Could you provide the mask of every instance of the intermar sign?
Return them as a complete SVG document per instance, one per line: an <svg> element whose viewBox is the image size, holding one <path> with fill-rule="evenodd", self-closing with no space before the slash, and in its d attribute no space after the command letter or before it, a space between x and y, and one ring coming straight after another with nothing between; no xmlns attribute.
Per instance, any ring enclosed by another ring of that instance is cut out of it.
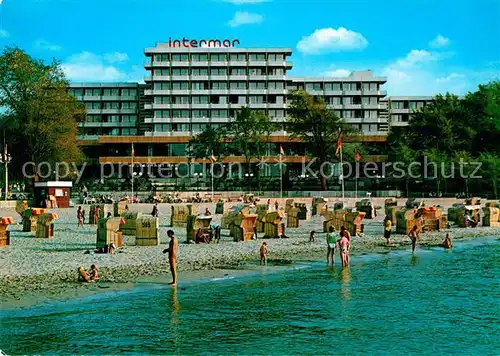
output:
<svg viewBox="0 0 500 356"><path fill-rule="evenodd" d="M240 45L240 41L238 39L232 40L227 39L219 40L221 39L216 39L204 40L206 39L198 40L191 40L183 37L182 40L172 40L169 36L169 40L168 44L170 48L179 48L183 47L187 48L208 47L208 48L217 47L224 47L226 48L235 47L236 44Z"/></svg>

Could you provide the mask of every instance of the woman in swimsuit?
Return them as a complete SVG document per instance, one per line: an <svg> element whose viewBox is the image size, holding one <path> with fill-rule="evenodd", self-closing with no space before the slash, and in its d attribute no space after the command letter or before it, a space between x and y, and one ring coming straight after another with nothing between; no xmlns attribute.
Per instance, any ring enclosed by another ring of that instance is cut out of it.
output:
<svg viewBox="0 0 500 356"><path fill-rule="evenodd" d="M326 235L327 249L327 266L329 265L330 257L331 257L332 262L332 266L334 265L335 261L335 251L336 243L335 230L333 226L330 226L329 231Z"/></svg>

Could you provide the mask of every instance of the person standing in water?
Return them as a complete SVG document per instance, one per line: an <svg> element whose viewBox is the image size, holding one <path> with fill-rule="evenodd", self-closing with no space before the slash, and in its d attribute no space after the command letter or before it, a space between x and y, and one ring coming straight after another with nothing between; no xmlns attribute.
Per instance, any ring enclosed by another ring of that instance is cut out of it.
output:
<svg viewBox="0 0 500 356"><path fill-rule="evenodd" d="M412 253L414 253L416 248L416 244L419 234L417 225L415 225L410 231L408 235L410 237L412 245Z"/></svg>
<svg viewBox="0 0 500 356"><path fill-rule="evenodd" d="M341 226L340 232L339 235L339 247L340 245L340 239L344 236L347 240L347 244L346 248L345 255L346 266L349 265L350 255L349 257L351 240L351 235L347 229L346 230L345 226ZM341 247L339 251L342 260L343 257L343 251Z"/></svg>
<svg viewBox="0 0 500 356"><path fill-rule="evenodd" d="M267 255L268 251L267 244L266 242L263 242L260 248L260 264L263 265L261 264L267 265Z"/></svg>
<svg viewBox="0 0 500 356"><path fill-rule="evenodd" d="M340 247L340 253L341 257L342 267L348 267L349 263L349 251L350 241L348 237L348 233L346 230L340 239L339 243Z"/></svg>
<svg viewBox="0 0 500 356"><path fill-rule="evenodd" d="M163 249L163 253L167 253L168 251L170 270L172 274L173 281L169 284L173 286L177 286L177 267L176 269L177 257L178 243L177 239L174 234L173 230L169 230L168 229L167 234L170 239L169 246L170 247L164 250Z"/></svg>
<svg viewBox="0 0 500 356"><path fill-rule="evenodd" d="M332 262L331 261L332 265L333 266L335 262L335 254L336 242L335 230L333 226L329 226L329 231L326 235L327 249L327 266L328 266L330 262L330 257Z"/></svg>
<svg viewBox="0 0 500 356"><path fill-rule="evenodd" d="M391 241L390 239L392 226L392 222L390 218L388 217L386 217L384 221L384 238L386 238L387 244L387 245L391 245Z"/></svg>
<svg viewBox="0 0 500 356"><path fill-rule="evenodd" d="M450 234L448 233L446 233L445 240L439 245L441 246L448 249L452 248L453 246Z"/></svg>

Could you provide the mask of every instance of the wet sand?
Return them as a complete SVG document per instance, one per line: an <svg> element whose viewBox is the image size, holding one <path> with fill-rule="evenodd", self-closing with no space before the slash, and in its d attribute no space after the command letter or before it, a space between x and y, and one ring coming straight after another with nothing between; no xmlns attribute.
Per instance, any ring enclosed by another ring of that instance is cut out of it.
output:
<svg viewBox="0 0 500 356"><path fill-rule="evenodd" d="M51 239L38 239L29 233L23 233L19 215L12 209L0 209L0 216L12 216L16 222L8 228L11 233L11 245L0 250L0 303L6 306L18 306L36 304L47 300L72 298L100 292L130 288L143 283L169 283L170 275L167 256L161 252L169 242L165 232L170 228L170 204L159 204L161 245L148 247L134 246L134 237L124 237L124 248L114 255L104 254L85 254L86 250L94 251L97 227L89 225L78 227L76 220L76 208L54 210L59 214L55 226L55 237ZM189 280L219 278L252 270L250 266L258 264L258 251L262 240L233 243L228 230L223 230L221 244L184 244L186 237L185 228L173 228L179 240L178 266L180 277L179 288ZM323 217L316 216L309 220L300 222L300 228L286 228L287 239L267 239L269 251L268 259L271 266L300 260L323 259L326 252L322 227ZM393 234L393 246L385 246L382 223L383 213L379 210L380 215L372 220L364 219L365 233L363 237L353 237L351 254L383 252L393 249L410 248L409 237ZM448 228L454 240L484 236L500 236L500 228L479 227L475 228ZM77 283L77 268L82 265L86 268L95 263L99 266L101 280L97 283ZM420 245L436 245L444 240L445 231L420 234ZM130 211L151 212L151 204L130 205ZM202 213L207 206L214 213L216 204L199 204L197 209ZM316 242L308 243L310 230L317 230ZM213 215L213 222L220 223L221 215Z"/></svg>

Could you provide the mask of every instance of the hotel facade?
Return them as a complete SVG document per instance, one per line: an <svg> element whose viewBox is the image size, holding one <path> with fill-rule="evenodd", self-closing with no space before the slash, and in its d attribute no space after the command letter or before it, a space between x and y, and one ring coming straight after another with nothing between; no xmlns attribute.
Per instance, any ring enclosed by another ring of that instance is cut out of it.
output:
<svg viewBox="0 0 500 356"><path fill-rule="evenodd" d="M323 77L299 78L290 76L292 50L288 48L174 48L167 43L159 43L154 47L145 49L145 68L149 74L144 78L145 84L133 83L71 83L70 88L74 96L87 106L87 120L79 125L78 142L92 162L104 164L132 164L131 145L135 144L133 163L155 165L168 164L175 165L188 163L186 151L189 140L209 126L216 129L229 124L243 106L266 114L281 127L269 139L269 159L276 158L279 153L280 146L284 148L288 164L297 164L307 161L307 147L297 139L290 139L287 130L287 94L294 90L302 89L313 95L323 97L327 105L349 124L360 130L361 134L353 140L383 146L391 126L406 126L413 109L421 107L433 99L429 97L388 97L383 87L387 78L375 76L371 71L352 72L349 76L340 78ZM223 163L242 162L243 157L223 157ZM197 165L204 160L192 161L190 171L195 173ZM366 161L381 161L384 157L365 157ZM268 170L263 174L274 174Z"/></svg>

